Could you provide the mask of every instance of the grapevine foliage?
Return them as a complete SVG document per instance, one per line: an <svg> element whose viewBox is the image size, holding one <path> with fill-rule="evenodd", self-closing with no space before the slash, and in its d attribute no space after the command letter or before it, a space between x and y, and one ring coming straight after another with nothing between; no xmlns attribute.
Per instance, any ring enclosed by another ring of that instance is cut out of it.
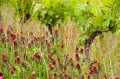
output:
<svg viewBox="0 0 120 79"><path fill-rule="evenodd" d="M63 23L67 23L70 17L70 20L76 22L80 28L81 29L85 31L85 34L82 36L80 36L80 42L85 42L85 46L86 52L89 52L88 48L89 50L90 45L96 36L101 35L102 35L103 32L107 32L105 33L111 32L111 33L119 32L120 26L120 0L11 0L12 4L13 2L13 6L15 9L15 13L21 17L24 17L24 22L31 18L33 19L37 19L37 20L41 21L41 23L46 25L51 33L52 35L52 28L53 28L57 25ZM120 33L116 33L118 34Z"/></svg>

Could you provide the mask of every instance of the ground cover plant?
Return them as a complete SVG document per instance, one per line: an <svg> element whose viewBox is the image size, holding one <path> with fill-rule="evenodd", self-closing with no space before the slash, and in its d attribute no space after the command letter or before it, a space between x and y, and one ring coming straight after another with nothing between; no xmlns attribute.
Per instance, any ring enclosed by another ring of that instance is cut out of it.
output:
<svg viewBox="0 0 120 79"><path fill-rule="evenodd" d="M119 50L120 44L119 39L120 33L120 0L8 0L7 2L4 0L0 2L0 64L0 79L120 79L120 61L119 57L120 53L120 48Z"/></svg>

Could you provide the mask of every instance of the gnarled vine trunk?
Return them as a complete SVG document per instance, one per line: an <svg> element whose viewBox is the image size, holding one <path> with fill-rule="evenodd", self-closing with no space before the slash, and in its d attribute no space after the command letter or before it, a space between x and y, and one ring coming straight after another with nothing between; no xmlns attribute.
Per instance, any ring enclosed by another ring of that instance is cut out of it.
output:
<svg viewBox="0 0 120 79"><path fill-rule="evenodd" d="M102 32L99 31L96 31L92 33L88 39L86 39L85 44L85 49L86 59L89 60L90 60L89 57L89 52L90 46L95 38L97 35L98 37L98 34Z"/></svg>

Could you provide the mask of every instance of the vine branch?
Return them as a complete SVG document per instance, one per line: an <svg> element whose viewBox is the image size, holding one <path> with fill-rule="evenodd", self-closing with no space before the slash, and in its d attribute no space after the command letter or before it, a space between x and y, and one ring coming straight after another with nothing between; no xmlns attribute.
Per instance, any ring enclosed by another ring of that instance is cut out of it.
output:
<svg viewBox="0 0 120 79"><path fill-rule="evenodd" d="M113 30L114 29L116 25L112 26L112 28L107 27L110 29L108 30L97 30L93 32L92 33L89 38L88 37L85 41L85 52L86 58L89 62L90 61L89 54L89 52L90 46L95 38L96 37L100 34L104 32L108 32Z"/></svg>

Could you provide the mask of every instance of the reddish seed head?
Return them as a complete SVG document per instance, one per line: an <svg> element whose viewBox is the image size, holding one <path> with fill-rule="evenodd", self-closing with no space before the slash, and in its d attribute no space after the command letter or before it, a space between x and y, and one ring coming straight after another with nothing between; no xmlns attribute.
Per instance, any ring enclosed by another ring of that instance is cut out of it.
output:
<svg viewBox="0 0 120 79"><path fill-rule="evenodd" d="M60 73L59 75L60 79L62 77L62 73Z"/></svg>
<svg viewBox="0 0 120 79"><path fill-rule="evenodd" d="M63 42L61 47L63 48L64 46Z"/></svg>
<svg viewBox="0 0 120 79"><path fill-rule="evenodd" d="M7 61L6 56L5 54L2 54L2 58L3 62L6 62Z"/></svg>
<svg viewBox="0 0 120 79"><path fill-rule="evenodd" d="M55 34L58 34L58 28L55 28L54 32L55 30Z"/></svg>
<svg viewBox="0 0 120 79"><path fill-rule="evenodd" d="M2 61L7 62L7 59L5 58L2 59L4 60Z"/></svg>
<svg viewBox="0 0 120 79"><path fill-rule="evenodd" d="M55 71L54 73L54 77L57 77L57 73Z"/></svg>
<svg viewBox="0 0 120 79"><path fill-rule="evenodd" d="M47 45L48 42L48 39L45 39Z"/></svg>
<svg viewBox="0 0 120 79"><path fill-rule="evenodd" d="M82 47L80 50L81 54L82 53L84 49Z"/></svg>
<svg viewBox="0 0 120 79"><path fill-rule="evenodd" d="M39 40L42 38L39 36L36 38Z"/></svg>
<svg viewBox="0 0 120 79"><path fill-rule="evenodd" d="M54 60L52 60L52 64L55 65L56 63L56 61Z"/></svg>
<svg viewBox="0 0 120 79"><path fill-rule="evenodd" d="M68 59L71 61L74 59L72 58Z"/></svg>
<svg viewBox="0 0 120 79"><path fill-rule="evenodd" d="M18 51L14 51L14 54L16 57L18 53L16 52Z"/></svg>
<svg viewBox="0 0 120 79"><path fill-rule="evenodd" d="M9 71L11 72L9 73L14 74L14 71L12 70Z"/></svg>
<svg viewBox="0 0 120 79"><path fill-rule="evenodd" d="M107 79L107 78L106 74L103 79Z"/></svg>
<svg viewBox="0 0 120 79"><path fill-rule="evenodd" d="M90 75L88 75L88 79L90 79Z"/></svg>
<svg viewBox="0 0 120 79"><path fill-rule="evenodd" d="M25 38L24 36L20 36L20 37L23 41Z"/></svg>
<svg viewBox="0 0 120 79"><path fill-rule="evenodd" d="M47 43L47 46L50 47L50 43Z"/></svg>
<svg viewBox="0 0 120 79"><path fill-rule="evenodd" d="M79 54L77 52L76 54L76 59L79 60L80 58Z"/></svg>
<svg viewBox="0 0 120 79"><path fill-rule="evenodd" d="M40 55L37 51L34 56L38 58L40 58Z"/></svg>
<svg viewBox="0 0 120 79"><path fill-rule="evenodd" d="M35 41L31 40L31 44L34 44L34 42Z"/></svg>
<svg viewBox="0 0 120 79"><path fill-rule="evenodd" d="M74 63L71 63L71 66L74 66Z"/></svg>
<svg viewBox="0 0 120 79"><path fill-rule="evenodd" d="M49 65L50 69L54 69L54 65L52 63L50 64Z"/></svg>
<svg viewBox="0 0 120 79"><path fill-rule="evenodd" d="M13 42L15 47L16 45L17 47L17 41L15 39Z"/></svg>
<svg viewBox="0 0 120 79"><path fill-rule="evenodd" d="M1 70L0 72L0 76L3 76L3 72Z"/></svg>
<svg viewBox="0 0 120 79"><path fill-rule="evenodd" d="M17 56L15 60L16 60L17 63L20 63L20 56Z"/></svg>
<svg viewBox="0 0 120 79"><path fill-rule="evenodd" d="M6 43L5 42L4 47L6 47Z"/></svg>
<svg viewBox="0 0 120 79"><path fill-rule="evenodd" d="M4 32L3 31L3 28L0 28L0 33Z"/></svg>
<svg viewBox="0 0 120 79"><path fill-rule="evenodd" d="M37 37L35 36L34 35L34 40L37 41Z"/></svg>
<svg viewBox="0 0 120 79"><path fill-rule="evenodd" d="M27 28L26 32L27 34L29 30Z"/></svg>
<svg viewBox="0 0 120 79"><path fill-rule="evenodd" d="M7 34L10 34L11 33L9 29L7 29Z"/></svg>
<svg viewBox="0 0 120 79"><path fill-rule="evenodd" d="M80 69L80 65L78 61L76 64L76 66L79 70Z"/></svg>
<svg viewBox="0 0 120 79"><path fill-rule="evenodd" d="M34 57L32 55L31 60L34 60Z"/></svg>
<svg viewBox="0 0 120 79"><path fill-rule="evenodd" d="M9 39L10 38L6 37L6 40L9 41Z"/></svg>
<svg viewBox="0 0 120 79"><path fill-rule="evenodd" d="M33 32L30 32L31 35L33 35Z"/></svg>
<svg viewBox="0 0 120 79"><path fill-rule="evenodd" d="M50 75L49 77L48 75L47 79L51 79Z"/></svg>
<svg viewBox="0 0 120 79"><path fill-rule="evenodd" d="M48 30L46 30L46 34L48 34Z"/></svg>
<svg viewBox="0 0 120 79"><path fill-rule="evenodd" d="M115 79L119 79L119 76L117 75L116 74Z"/></svg>
<svg viewBox="0 0 120 79"><path fill-rule="evenodd" d="M2 58L6 58L6 55L4 54L2 54Z"/></svg>
<svg viewBox="0 0 120 79"><path fill-rule="evenodd" d="M78 52L77 54L76 52L76 58L80 57L79 56Z"/></svg>
<svg viewBox="0 0 120 79"><path fill-rule="evenodd" d="M43 35L42 34L41 39L45 39L45 36Z"/></svg>
<svg viewBox="0 0 120 79"><path fill-rule="evenodd" d="M96 66L93 66L93 70L96 71Z"/></svg>
<svg viewBox="0 0 120 79"><path fill-rule="evenodd" d="M84 75L82 75L82 79L84 79Z"/></svg>
<svg viewBox="0 0 120 79"><path fill-rule="evenodd" d="M12 40L16 40L14 39L18 36L14 33L11 33L11 36Z"/></svg>
<svg viewBox="0 0 120 79"><path fill-rule="evenodd" d="M3 41L6 37L5 34L2 34L2 39Z"/></svg>
<svg viewBox="0 0 120 79"><path fill-rule="evenodd" d="M76 50L78 50L78 46L76 46Z"/></svg>
<svg viewBox="0 0 120 79"><path fill-rule="evenodd" d="M23 32L21 29L20 33L22 34Z"/></svg>
<svg viewBox="0 0 120 79"><path fill-rule="evenodd" d="M3 79L2 75L1 77L0 75L0 79Z"/></svg>
<svg viewBox="0 0 120 79"><path fill-rule="evenodd" d="M28 47L31 47L31 42L28 42Z"/></svg>
<svg viewBox="0 0 120 79"><path fill-rule="evenodd" d="M100 66L100 60L97 61L98 66Z"/></svg>
<svg viewBox="0 0 120 79"><path fill-rule="evenodd" d="M32 73L32 77L36 77L36 74L34 70Z"/></svg>
<svg viewBox="0 0 120 79"><path fill-rule="evenodd" d="M92 74L97 71L96 66L90 66L90 74Z"/></svg>
<svg viewBox="0 0 120 79"><path fill-rule="evenodd" d="M13 66L13 70L15 71L16 70L16 66Z"/></svg>
<svg viewBox="0 0 120 79"><path fill-rule="evenodd" d="M64 77L68 77L68 74L66 73L64 73Z"/></svg>
<svg viewBox="0 0 120 79"><path fill-rule="evenodd" d="M63 67L66 71L67 67L66 66Z"/></svg>
<svg viewBox="0 0 120 79"><path fill-rule="evenodd" d="M50 59L53 65L57 64L56 63L56 60L55 59L51 57Z"/></svg>
<svg viewBox="0 0 120 79"><path fill-rule="evenodd" d="M41 45L45 44L43 43L45 42L41 42Z"/></svg>
<svg viewBox="0 0 120 79"><path fill-rule="evenodd" d="M26 61L27 57L27 56L28 55L24 54L24 58Z"/></svg>

